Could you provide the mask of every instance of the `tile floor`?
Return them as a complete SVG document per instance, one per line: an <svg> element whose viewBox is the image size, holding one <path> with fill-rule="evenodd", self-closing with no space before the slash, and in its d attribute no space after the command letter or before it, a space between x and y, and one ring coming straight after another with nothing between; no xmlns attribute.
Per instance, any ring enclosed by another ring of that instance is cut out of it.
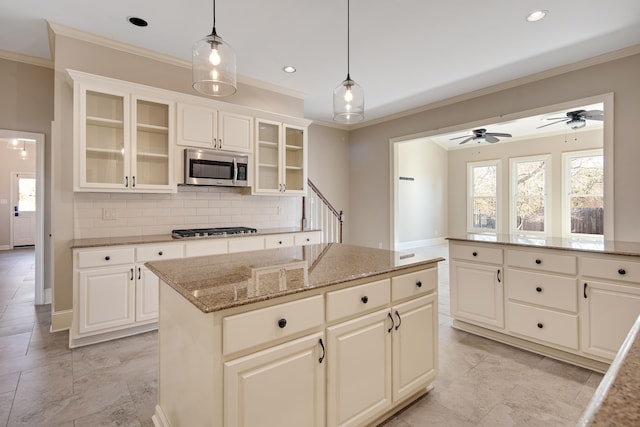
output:
<svg viewBox="0 0 640 427"><path fill-rule="evenodd" d="M66 332L50 334L50 305L33 307L34 265L33 250L21 249L13 251L0 251L0 426L56 427L105 426L152 426L150 418L153 413L157 389L156 332L72 350L68 349L68 336ZM385 423L385 427L453 426L575 426L603 375L452 329L449 314L448 261L440 263L439 303L440 317L440 373L433 391ZM447 245L420 249L431 254L447 257Z"/></svg>

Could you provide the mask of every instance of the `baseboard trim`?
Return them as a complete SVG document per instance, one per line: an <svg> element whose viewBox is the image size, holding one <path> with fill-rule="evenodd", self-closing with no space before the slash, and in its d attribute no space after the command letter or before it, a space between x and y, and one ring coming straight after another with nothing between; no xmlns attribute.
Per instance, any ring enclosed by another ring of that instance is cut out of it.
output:
<svg viewBox="0 0 640 427"><path fill-rule="evenodd" d="M70 310L63 310L52 313L51 320L51 325L50 332L58 332L70 329L72 322L73 314L73 310L69 309Z"/></svg>
<svg viewBox="0 0 640 427"><path fill-rule="evenodd" d="M139 325L118 330L109 331L81 337L74 336L74 334L70 334L69 344L69 348L74 348L108 341L135 335L156 330L158 329L158 324L156 320L155 322Z"/></svg>
<svg viewBox="0 0 640 427"><path fill-rule="evenodd" d="M492 330L479 326L467 323L458 319L454 319L452 323L453 328L496 341L548 357L598 372L605 373L608 369L610 364L550 347L523 339Z"/></svg>
<svg viewBox="0 0 640 427"><path fill-rule="evenodd" d="M48 288L44 289L44 300L43 304L51 304L52 302L52 290L51 288Z"/></svg>
<svg viewBox="0 0 640 427"><path fill-rule="evenodd" d="M0 250L10 250L14 248L10 245L2 245L1 247L0 245Z"/></svg>

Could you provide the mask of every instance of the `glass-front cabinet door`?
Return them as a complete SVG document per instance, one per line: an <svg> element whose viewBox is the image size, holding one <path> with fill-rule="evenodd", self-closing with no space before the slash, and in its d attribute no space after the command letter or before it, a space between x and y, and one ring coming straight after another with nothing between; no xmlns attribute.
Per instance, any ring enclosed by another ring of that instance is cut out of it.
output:
<svg viewBox="0 0 640 427"><path fill-rule="evenodd" d="M281 126L280 123L263 120L257 120L257 134L255 156L255 161L256 165L255 170L254 184L256 192L269 193L281 193L283 190L283 184L281 180L280 139Z"/></svg>
<svg viewBox="0 0 640 427"><path fill-rule="evenodd" d="M173 115L173 104L161 101L138 97L134 97L132 101L133 125L132 132L131 180L130 185L132 189L158 189L170 186L170 168L172 164L172 136L170 124L170 119Z"/></svg>
<svg viewBox="0 0 640 427"><path fill-rule="evenodd" d="M305 162L306 158L305 151L306 146L305 141L305 128L288 125L284 125L284 132L285 136L284 145L284 178L285 192L290 193L304 193L306 188L306 176L305 172L306 166Z"/></svg>
<svg viewBox="0 0 640 427"><path fill-rule="evenodd" d="M81 145L80 168L81 180L80 185L84 187L107 188L125 188L126 174L128 167L129 135L129 99L126 93L98 91L83 89L81 95L81 133L80 137Z"/></svg>

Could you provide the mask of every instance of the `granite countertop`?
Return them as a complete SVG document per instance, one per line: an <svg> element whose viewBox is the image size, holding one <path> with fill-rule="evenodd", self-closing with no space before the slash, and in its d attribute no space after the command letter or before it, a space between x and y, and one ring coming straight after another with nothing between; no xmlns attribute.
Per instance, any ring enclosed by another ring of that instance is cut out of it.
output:
<svg viewBox="0 0 640 427"><path fill-rule="evenodd" d="M469 233L469 234L458 236L447 237L447 240L489 243L498 243L516 246L535 247L540 247L552 249L569 250L608 254L635 256L640 256L640 242L632 242L570 238L535 236L531 236L508 234L481 234Z"/></svg>
<svg viewBox="0 0 640 427"><path fill-rule="evenodd" d="M128 245L156 243L190 241L195 240L229 238L255 236L277 234L281 234L316 231L322 231L314 229L304 229L300 227L284 227L282 228L258 229L257 233L249 234L243 234L220 236L213 236L186 238L175 238L168 234L137 236L124 236L97 238L93 238L75 239L70 242L70 249L107 246Z"/></svg>
<svg viewBox="0 0 640 427"><path fill-rule="evenodd" d="M443 258L405 252L399 252L335 243L293 247L150 262L144 264L161 279L201 310L207 313L327 286L418 266L426 265L444 260Z"/></svg>
<svg viewBox="0 0 640 427"><path fill-rule="evenodd" d="M622 345L615 358L596 391L590 403L577 426L640 426L640 338L639 334L640 328L640 317L638 317Z"/></svg>

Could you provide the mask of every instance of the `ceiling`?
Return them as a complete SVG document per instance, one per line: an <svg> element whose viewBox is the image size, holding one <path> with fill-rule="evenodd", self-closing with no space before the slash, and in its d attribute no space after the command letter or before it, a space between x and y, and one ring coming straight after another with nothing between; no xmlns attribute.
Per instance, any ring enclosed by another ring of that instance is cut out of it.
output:
<svg viewBox="0 0 640 427"><path fill-rule="evenodd" d="M351 77L365 89L365 121L373 120L482 88L640 43L640 0L582 0L578 2L543 0L430 1L418 0L351 0ZM346 76L347 4L345 0L216 0L216 32L236 50L239 80L245 77L305 94L305 117L332 123L332 91ZM46 20L190 61L192 44L208 34L212 26L212 0L161 1L153 0L114 0L99 2L80 0L7 0L0 2L0 49L42 58L50 58ZM549 15L539 22L528 23L525 16L536 9L548 9ZM131 16L143 18L150 23L146 28L135 27L126 20ZM281 68L291 64L298 69L295 74L285 74Z"/></svg>

